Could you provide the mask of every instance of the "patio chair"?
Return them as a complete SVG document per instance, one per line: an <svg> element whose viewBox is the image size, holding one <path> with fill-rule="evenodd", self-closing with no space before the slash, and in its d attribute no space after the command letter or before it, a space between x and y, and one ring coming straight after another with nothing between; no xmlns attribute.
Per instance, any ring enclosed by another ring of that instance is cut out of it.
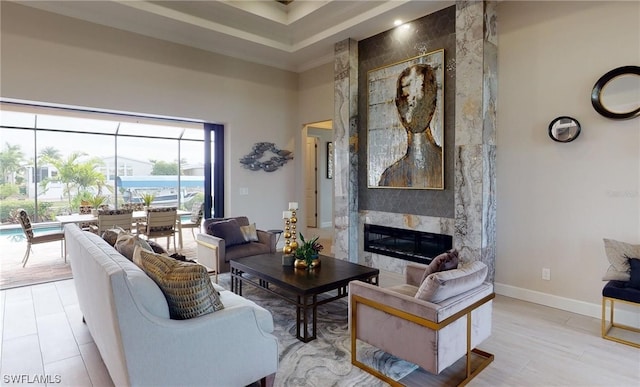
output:
<svg viewBox="0 0 640 387"><path fill-rule="evenodd" d="M186 228L191 229L191 233L195 241L195 234L194 229L200 229L201 223L203 218L204 208L204 203L195 203L192 207L192 211L190 221L180 222L180 232L182 233L182 230ZM181 242L182 240L182 235L181 236ZM182 249L182 244L180 246Z"/></svg>
<svg viewBox="0 0 640 387"><path fill-rule="evenodd" d="M56 241L61 241L61 253L64 258L66 264L66 254L64 250L64 235L63 231L57 231L40 234L36 236L34 235L30 219L27 213L24 209L20 209L18 219L27 240L27 249L22 262L24 267L25 267L31 252L31 246L34 244L46 243Z"/></svg>
<svg viewBox="0 0 640 387"><path fill-rule="evenodd" d="M101 236L103 232L109 229L117 228L121 228L128 231L132 231L133 218L132 214L134 210L124 210L99 210L97 224L91 227L91 231Z"/></svg>
<svg viewBox="0 0 640 387"><path fill-rule="evenodd" d="M176 207L164 207L162 208L149 208L147 211L147 215L146 222L138 224L137 229L139 235L145 235L147 239L155 239L161 237L167 237L167 251L169 248L170 242L170 238L173 237L174 251L176 251L175 229L176 225L177 209Z"/></svg>

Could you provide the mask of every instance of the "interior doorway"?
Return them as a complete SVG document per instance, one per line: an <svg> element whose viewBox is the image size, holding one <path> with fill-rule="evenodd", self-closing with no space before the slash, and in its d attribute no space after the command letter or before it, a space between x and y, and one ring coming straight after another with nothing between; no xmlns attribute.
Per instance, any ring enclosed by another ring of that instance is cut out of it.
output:
<svg viewBox="0 0 640 387"><path fill-rule="evenodd" d="M333 228L333 171L332 167L334 162L332 147L334 136L332 121L328 120L308 124L304 126L305 162L304 168L305 174L305 198L304 211L308 228Z"/></svg>

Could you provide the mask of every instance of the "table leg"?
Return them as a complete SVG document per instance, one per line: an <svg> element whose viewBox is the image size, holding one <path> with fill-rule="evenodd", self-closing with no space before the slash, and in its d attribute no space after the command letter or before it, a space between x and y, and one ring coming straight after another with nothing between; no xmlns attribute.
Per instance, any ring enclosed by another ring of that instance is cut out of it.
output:
<svg viewBox="0 0 640 387"><path fill-rule="evenodd" d="M316 334L317 320L317 295L312 295L312 303L309 304L308 295L297 296L296 325L296 337L303 342L309 342L317 338ZM309 331L308 309L311 307L312 313L311 320L312 327L311 334Z"/></svg>
<svg viewBox="0 0 640 387"><path fill-rule="evenodd" d="M178 229L179 235L179 245L181 251L183 248L183 242L182 227L181 220L179 216L178 215L177 222ZM174 241L175 243L175 238Z"/></svg>

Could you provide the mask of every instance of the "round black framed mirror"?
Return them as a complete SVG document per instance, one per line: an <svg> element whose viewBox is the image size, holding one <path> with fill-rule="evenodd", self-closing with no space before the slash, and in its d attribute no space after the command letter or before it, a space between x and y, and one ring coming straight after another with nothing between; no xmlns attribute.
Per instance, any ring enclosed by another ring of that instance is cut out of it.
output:
<svg viewBox="0 0 640 387"><path fill-rule="evenodd" d="M581 131L581 127L579 122L575 119L571 117L565 116L561 116L551 121L548 128L548 132L550 137L555 141L565 143L570 142L576 139L579 135Z"/></svg>
<svg viewBox="0 0 640 387"><path fill-rule="evenodd" d="M591 95L591 101L593 106L596 111L605 117L613 119L630 119L640 116L640 66L623 66L612 70L603 75L596 83L593 88Z"/></svg>

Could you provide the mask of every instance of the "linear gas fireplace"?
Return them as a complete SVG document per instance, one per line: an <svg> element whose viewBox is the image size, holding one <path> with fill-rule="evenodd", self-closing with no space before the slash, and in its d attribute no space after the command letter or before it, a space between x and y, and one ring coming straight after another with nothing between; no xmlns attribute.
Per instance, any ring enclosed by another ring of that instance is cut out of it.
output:
<svg viewBox="0 0 640 387"><path fill-rule="evenodd" d="M452 236L406 229L402 229L369 224L364 224L364 250L370 252L420 263L429 263L432 258L452 248Z"/></svg>

